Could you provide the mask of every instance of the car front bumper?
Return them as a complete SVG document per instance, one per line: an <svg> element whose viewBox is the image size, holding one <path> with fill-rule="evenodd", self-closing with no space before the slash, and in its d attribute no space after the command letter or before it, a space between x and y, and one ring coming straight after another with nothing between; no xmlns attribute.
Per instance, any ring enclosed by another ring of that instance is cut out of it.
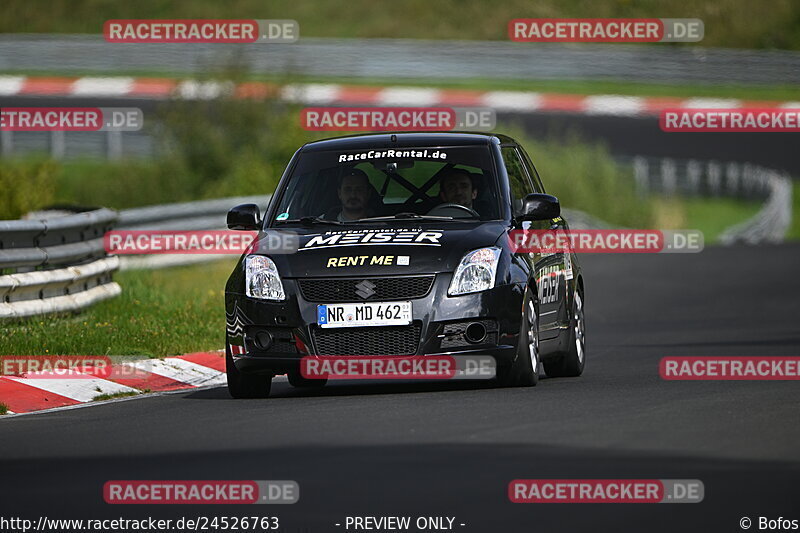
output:
<svg viewBox="0 0 800 533"><path fill-rule="evenodd" d="M412 325L392 327L327 328L323 330L317 326L317 305L326 302L310 301L304 298L296 279L283 279L286 300L279 302L257 300L238 293L226 292L226 308L228 316L228 347L238 370L248 373L283 373L297 369L301 358L307 355L433 355L464 356L487 355L494 357L498 366L504 366L514 358L520 325L524 288L522 284L501 285L487 291L457 296L447 296L452 274L447 273L437 274L431 288L424 297L412 299ZM474 336L468 341L465 327L476 323L482 324L486 335L480 340ZM258 338L271 340L259 346Z"/></svg>

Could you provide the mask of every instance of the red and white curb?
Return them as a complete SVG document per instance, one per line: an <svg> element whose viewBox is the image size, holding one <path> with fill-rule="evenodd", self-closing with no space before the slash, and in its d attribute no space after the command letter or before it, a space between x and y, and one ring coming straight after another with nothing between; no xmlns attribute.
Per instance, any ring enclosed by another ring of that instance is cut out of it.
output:
<svg viewBox="0 0 800 533"><path fill-rule="evenodd" d="M260 98L276 94L288 101L309 105L437 106L460 107L489 107L499 111L534 112L562 112L584 114L631 116L652 116L667 108L799 108L800 102L761 101L715 98L644 97L615 95L584 95L514 91L490 91L412 87L383 87L330 84L293 84L280 87L266 82L248 82L237 84L229 82L122 77L83 77L77 78L55 77L0 76L0 96L51 96L161 99L173 98L192 99L211 99L225 94L240 98Z"/></svg>
<svg viewBox="0 0 800 533"><path fill-rule="evenodd" d="M72 372L69 377L54 377L43 372L26 374L22 376L0 376L0 403L6 405L9 414L18 414L55 408L69 407L94 401L98 396L125 393L159 392L183 390L204 387L226 385L224 351L195 353L174 357L123 362L112 365L112 371L115 367L121 372L113 372L109 375L134 376L107 379L94 376L90 373Z"/></svg>

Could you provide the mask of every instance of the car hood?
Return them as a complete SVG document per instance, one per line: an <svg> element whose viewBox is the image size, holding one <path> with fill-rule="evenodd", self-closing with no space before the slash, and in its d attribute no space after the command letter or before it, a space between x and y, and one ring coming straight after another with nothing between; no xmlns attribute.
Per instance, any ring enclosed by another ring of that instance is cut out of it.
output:
<svg viewBox="0 0 800 533"><path fill-rule="evenodd" d="M395 275L448 272L454 271L466 252L479 248L494 245L508 228L503 222L484 222L477 223L457 223L413 225L390 224L369 226L354 225L344 226L314 226L310 228L297 227L266 230L259 235L254 253L267 255L274 260L281 276L287 278L310 277L337 277Z"/></svg>

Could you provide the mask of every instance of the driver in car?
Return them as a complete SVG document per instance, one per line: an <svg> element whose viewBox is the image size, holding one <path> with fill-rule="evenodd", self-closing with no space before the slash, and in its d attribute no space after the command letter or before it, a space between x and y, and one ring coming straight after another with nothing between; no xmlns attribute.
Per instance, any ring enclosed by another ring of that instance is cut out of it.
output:
<svg viewBox="0 0 800 533"><path fill-rule="evenodd" d="M478 191L475 183L470 173L461 169L449 169L440 179L440 191L439 195L441 200L446 203L455 203L474 210L473 201L477 197Z"/></svg>
<svg viewBox="0 0 800 533"><path fill-rule="evenodd" d="M341 209L337 216L337 221L342 222L351 221L366 217L373 216L373 211L370 207L370 201L376 192L370 182L366 173L359 169L352 169L340 179L340 181L337 193L341 204Z"/></svg>

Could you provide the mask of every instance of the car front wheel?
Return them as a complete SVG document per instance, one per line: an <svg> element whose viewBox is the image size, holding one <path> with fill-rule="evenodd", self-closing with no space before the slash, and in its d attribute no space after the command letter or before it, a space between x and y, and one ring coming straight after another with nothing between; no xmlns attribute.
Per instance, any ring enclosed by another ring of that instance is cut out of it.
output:
<svg viewBox="0 0 800 533"><path fill-rule="evenodd" d="M247 398L265 398L269 396L271 389L272 375L258 375L244 374L237 369L230 353L226 350L226 366L227 384L230 395L234 398L240 399Z"/></svg>
<svg viewBox="0 0 800 533"><path fill-rule="evenodd" d="M586 356L584 307L582 289L576 288L574 295L570 321L570 329L568 350L564 355L552 361L544 361L544 369L549 377L576 377L581 375L584 369Z"/></svg>
<svg viewBox="0 0 800 533"><path fill-rule="evenodd" d="M510 387L526 387L535 386L538 382L538 374L540 363L538 321L538 314L539 308L537 299L529 293L524 300L523 313L518 341L516 357L513 363L504 369L498 369L498 382L501 386Z"/></svg>

